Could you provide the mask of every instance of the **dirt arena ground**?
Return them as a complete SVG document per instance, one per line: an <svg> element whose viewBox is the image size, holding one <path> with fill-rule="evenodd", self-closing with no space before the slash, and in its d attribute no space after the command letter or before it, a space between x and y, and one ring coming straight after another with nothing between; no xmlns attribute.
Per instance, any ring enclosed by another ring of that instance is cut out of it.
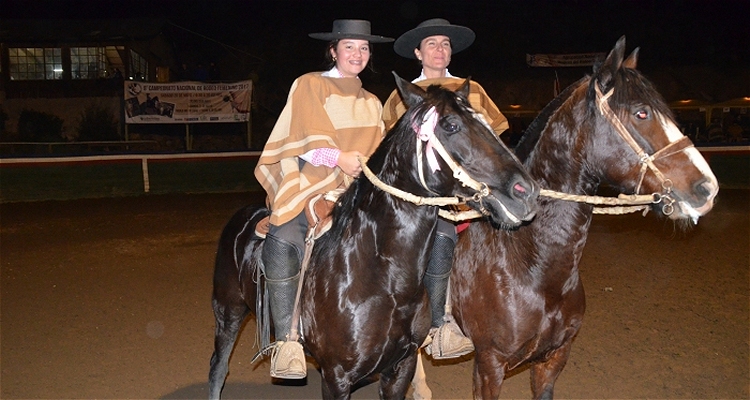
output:
<svg viewBox="0 0 750 400"><path fill-rule="evenodd" d="M261 200L256 193L202 195L174 195L8 204L0 204L0 319L1 398L6 399L182 399L206 398L209 360L212 352L214 322L210 304L213 257L221 228L233 212L246 203ZM639 399L750 399L750 278L750 190L722 190L716 208L688 233L675 233L671 222L640 216L595 216L581 266L588 304L584 325L574 344L570 360L556 385L556 398ZM320 398L320 375L312 368L305 386L275 386L268 375L268 361L250 365L254 353L254 324L247 324L234 352L224 393L225 398ZM454 363L426 364L428 380L435 399L470 399L473 362L470 357ZM527 370L506 379L501 398L530 398ZM373 384L354 392L354 399L377 398L377 387Z"/></svg>

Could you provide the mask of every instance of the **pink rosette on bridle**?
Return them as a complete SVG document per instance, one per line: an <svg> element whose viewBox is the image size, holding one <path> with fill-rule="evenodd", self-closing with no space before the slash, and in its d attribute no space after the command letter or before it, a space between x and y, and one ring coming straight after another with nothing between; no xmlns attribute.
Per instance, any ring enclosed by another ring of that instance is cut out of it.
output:
<svg viewBox="0 0 750 400"><path fill-rule="evenodd" d="M423 120L420 126L413 125L415 131L419 140L426 142L426 153L428 164L433 173L440 169L435 152L433 149L433 141L435 138L435 130L438 119L438 115L435 107L431 107L425 115Z"/></svg>

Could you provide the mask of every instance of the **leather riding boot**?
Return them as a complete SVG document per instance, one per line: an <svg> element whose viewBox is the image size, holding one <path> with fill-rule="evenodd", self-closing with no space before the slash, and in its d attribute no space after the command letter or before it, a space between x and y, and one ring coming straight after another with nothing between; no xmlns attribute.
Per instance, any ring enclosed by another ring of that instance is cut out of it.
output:
<svg viewBox="0 0 750 400"><path fill-rule="evenodd" d="M266 283L269 293L269 299L271 314L275 330L276 341L272 352L270 373L272 377L286 379L303 379L306 375L306 364L304 352L300 342L288 340L292 323L292 317L300 275L300 258L299 253L295 246L271 235L267 235L262 252L262 261L265 269Z"/></svg>
<svg viewBox="0 0 750 400"><path fill-rule="evenodd" d="M458 357L473 351L474 347L470 339L463 334L451 315L446 315L445 311L448 283L451 272L455 242L449 237L439 233L436 236L430 259L425 276L424 283L429 297L431 312L431 324L430 334L425 342L427 354L432 355L433 359L442 359Z"/></svg>

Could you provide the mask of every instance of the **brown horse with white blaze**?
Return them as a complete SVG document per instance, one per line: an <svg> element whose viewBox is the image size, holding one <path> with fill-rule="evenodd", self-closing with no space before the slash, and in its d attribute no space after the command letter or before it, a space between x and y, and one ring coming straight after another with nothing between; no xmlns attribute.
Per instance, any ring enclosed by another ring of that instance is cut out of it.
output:
<svg viewBox="0 0 750 400"><path fill-rule="evenodd" d="M582 324L585 308L585 295L578 268L594 210L593 205L540 196L540 209L534 221L513 231L499 230L488 221L472 223L460 236L456 249L451 285L453 306L457 321L474 343L476 350L473 383L474 397L497 399L506 372L529 365L533 398L552 399L555 382L568 360L572 343ZM689 140L681 134L666 103L650 82L636 68L638 48L626 59L624 36L593 73L570 86L547 106L529 128L515 151L533 178L548 190L579 195L595 195L602 182L623 193L653 194L654 202L649 208L688 227L712 209L719 186L707 163Z"/></svg>

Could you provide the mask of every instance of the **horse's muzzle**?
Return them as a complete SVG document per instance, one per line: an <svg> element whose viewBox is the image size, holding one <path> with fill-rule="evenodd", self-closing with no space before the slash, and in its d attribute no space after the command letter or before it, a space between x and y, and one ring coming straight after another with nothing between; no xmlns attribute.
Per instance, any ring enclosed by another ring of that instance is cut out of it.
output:
<svg viewBox="0 0 750 400"><path fill-rule="evenodd" d="M525 222L533 219L538 209L539 186L532 181L522 180L518 180L508 185L505 190L493 190L483 201L482 205L489 215L493 222L507 229L518 227Z"/></svg>

